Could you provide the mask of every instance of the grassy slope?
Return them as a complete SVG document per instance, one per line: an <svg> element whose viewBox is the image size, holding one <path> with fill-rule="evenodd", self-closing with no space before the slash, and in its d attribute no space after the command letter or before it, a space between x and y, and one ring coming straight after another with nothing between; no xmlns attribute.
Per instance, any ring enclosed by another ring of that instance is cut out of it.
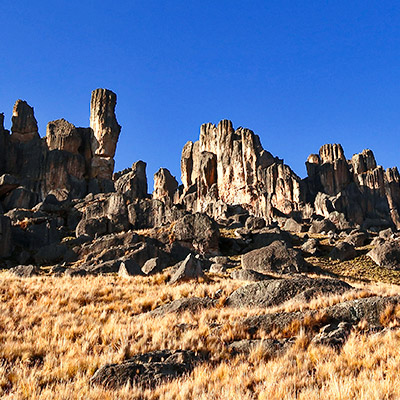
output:
<svg viewBox="0 0 400 400"><path fill-rule="evenodd" d="M222 299L243 283L213 276L209 282L192 282L170 287L165 282L166 274L148 278L122 278L114 276L74 278L39 277L24 279L16 278L5 272L0 272L0 396L5 399L176 399L280 399L284 398L331 399L345 399L400 398L400 379L397 374L400 367L400 331L394 330L383 335L364 336L361 328L353 333L340 353L328 348L310 346L306 332L301 332L294 347L282 356L267 361L256 348L251 355L232 358L227 352L225 344L247 336L236 323L245 316L268 312L272 310L237 310L217 307L192 314L188 312L180 315L171 314L161 318L152 319L139 314L175 299L188 296L212 296L220 288L223 292ZM88 386L88 380L99 366L109 362L120 362L134 354L164 348L176 349L211 350L214 362L196 367L189 376L163 385L153 391L144 391L134 388L123 388L118 391L110 391ZM351 298L373 294L392 294L400 292L396 285L369 285L358 284L365 289L359 293L351 292L342 297L322 298L307 304L289 303L273 310L292 310L321 307ZM261 331L257 337L266 337Z"/></svg>

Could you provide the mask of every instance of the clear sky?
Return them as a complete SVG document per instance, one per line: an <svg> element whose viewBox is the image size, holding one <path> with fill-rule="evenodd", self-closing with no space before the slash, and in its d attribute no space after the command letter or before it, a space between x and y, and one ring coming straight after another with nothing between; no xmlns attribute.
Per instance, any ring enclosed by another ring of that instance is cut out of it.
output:
<svg viewBox="0 0 400 400"><path fill-rule="evenodd" d="M116 170L126 168L139 159L146 161L151 192L152 175L161 167L166 167L180 179L180 151L187 140L197 140L201 123L231 119L235 127L244 126L259 134L264 148L283 159L301 176L305 176L304 162L310 153L315 153L324 143L341 143L348 158L365 147L373 150L379 164L388 167L400 164L400 1L362 1L208 0L74 1L21 0L2 2L0 12L0 112L4 112L8 130L14 101L20 97L34 107L41 135L45 135L47 122L62 117L79 126L89 126L90 93L94 88L103 87L113 90L118 95L117 117L122 129L116 156Z"/></svg>

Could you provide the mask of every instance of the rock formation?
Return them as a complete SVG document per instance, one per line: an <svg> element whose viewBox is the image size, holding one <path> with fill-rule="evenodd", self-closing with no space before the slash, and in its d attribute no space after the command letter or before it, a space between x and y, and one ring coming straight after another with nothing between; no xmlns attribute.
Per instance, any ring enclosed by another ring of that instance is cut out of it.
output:
<svg viewBox="0 0 400 400"><path fill-rule="evenodd" d="M257 269L251 256L255 254L269 254L271 266L263 266L262 271L288 272L302 272L302 259L290 246L290 235L279 228L295 233L307 231L311 234L329 234L329 243L334 247L330 256L341 259L354 257L356 250L343 257L341 246L356 247L365 243L368 234L355 230L344 244L336 243L339 233L357 227L373 230L400 227L400 176L396 167L385 171L377 163L371 150L365 150L348 160L340 144L325 144L317 154L310 154L306 163L308 176L302 180L281 160L263 149L259 137L250 130L241 127L235 130L231 121L223 120L216 126L209 123L201 126L199 141L186 143L182 151L181 168L181 186L166 168L162 168L154 175L154 193L149 195L145 162L137 161L129 168L113 174L115 151L121 128L115 117L116 95L107 89L98 89L92 92L89 128L77 127L64 119L49 122L45 137L40 139L33 108L20 99L14 106L11 134L4 127L4 115L0 114L0 204L0 212L5 215L1 228L1 253L3 258L12 255L14 263L24 264L38 260L69 260L74 258L60 241L75 234L79 247L104 236L142 229L149 230L148 234L155 242L139 253L157 259L159 251L147 250L157 248L170 260L181 261L192 252L206 258L219 255L242 255L242 266L251 270ZM96 261L93 271L118 271L120 264L102 265L112 259L111 255ZM237 239L221 237L219 227L236 228ZM146 267L146 271L157 270L169 264L163 257ZM304 254L318 254L318 246L310 244L304 247ZM289 260L284 267L277 271L277 259ZM286 242L277 250L271 243L277 240ZM148 258L137 263L141 269ZM118 248L119 260L125 255ZM225 267L214 265L214 271ZM75 256L82 257L79 250Z"/></svg>
<svg viewBox="0 0 400 400"><path fill-rule="evenodd" d="M162 201L165 203L169 203L173 202L174 198L176 192L178 187L178 183L176 179L171 174L169 170L164 168L160 168L158 172L154 176L154 184L153 199L157 199Z"/></svg>
<svg viewBox="0 0 400 400"><path fill-rule="evenodd" d="M12 120L11 136L11 140L17 142L27 142L35 138L39 138L37 122L34 116L34 111L32 107L30 107L26 101L18 100L14 106Z"/></svg>
<svg viewBox="0 0 400 400"><path fill-rule="evenodd" d="M306 163L308 176L306 180L308 188L308 201L312 203L316 213L325 217L330 218L334 212L341 214L351 223L361 225L365 227L376 226L385 227L393 225L400 227L399 221L398 208L400 206L399 175L396 168L389 169L385 172L382 167L377 165L373 152L365 149L361 153L353 155L352 160L346 160L342 147L337 144L329 144L321 147L319 155L313 154L309 156Z"/></svg>
<svg viewBox="0 0 400 400"><path fill-rule="evenodd" d="M263 216L269 218L280 212L286 214L300 210L304 200L304 192L301 188L302 184L301 179L287 166L279 159L273 156L262 148L259 137L248 129L238 128L235 132L231 121L223 120L216 126L212 124L201 125L199 142L189 142L184 146L181 163L183 190L181 202L194 211L208 212L218 217L218 206L214 203L214 210L209 210L213 203L221 202L230 205L242 205L256 215Z"/></svg>
<svg viewBox="0 0 400 400"><path fill-rule="evenodd" d="M114 157L117 143L121 129L121 127L118 123L115 114L116 98L116 94L106 89L97 89L92 92L90 115L90 126L93 130L92 143L92 151L93 155L91 173L91 178L111 179L114 168Z"/></svg>
<svg viewBox="0 0 400 400"><path fill-rule="evenodd" d="M26 101L18 100L14 106L12 120L11 136L4 128L4 115L0 114L0 149L2 156L0 160L0 192L3 196L1 202L6 210L20 207L31 208L39 202L44 200L48 194L54 194L60 201L69 198L82 198L90 192L95 192L113 191L112 175L114 167L114 156L120 129L115 116L116 96L113 92L105 89L98 89L92 92L91 109L91 128L77 128L71 123L63 119L49 122L46 135L42 140L39 136L37 122L34 115L34 110Z"/></svg>

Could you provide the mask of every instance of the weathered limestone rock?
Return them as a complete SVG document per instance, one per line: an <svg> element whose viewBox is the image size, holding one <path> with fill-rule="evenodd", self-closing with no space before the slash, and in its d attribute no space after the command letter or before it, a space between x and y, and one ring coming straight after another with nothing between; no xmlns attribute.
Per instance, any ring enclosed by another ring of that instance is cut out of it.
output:
<svg viewBox="0 0 400 400"><path fill-rule="evenodd" d="M180 218L173 224L172 231L172 238L192 250L193 249L202 254L215 255L219 255L219 229L215 221L204 214L198 213L194 214L189 214Z"/></svg>
<svg viewBox="0 0 400 400"><path fill-rule="evenodd" d="M110 389L114 389L129 385L135 385L141 387L154 387L165 381L172 380L190 372L194 368L195 364L203 358L199 355L192 351L182 350L165 350L161 351L156 351L136 356L120 364L106 364L97 370L90 380L91 384L103 386Z"/></svg>
<svg viewBox="0 0 400 400"><path fill-rule="evenodd" d="M136 161L129 170L127 169L118 173L114 174L115 187L117 192L121 193L128 202L132 202L136 200L148 198L147 189L148 191L146 172L146 163L142 161Z"/></svg>
<svg viewBox="0 0 400 400"><path fill-rule="evenodd" d="M64 119L61 119L49 122L47 126L46 139L49 150L61 150L69 152L74 154L78 154L78 151L82 143L82 139L80 134L73 124L70 123Z"/></svg>
<svg viewBox="0 0 400 400"><path fill-rule="evenodd" d="M397 241L388 241L378 245L377 245L367 254L374 262L380 266L391 269L396 270L400 270L400 243Z"/></svg>
<svg viewBox="0 0 400 400"><path fill-rule="evenodd" d="M303 259L298 251L287 247L283 241L276 240L269 245L265 247L251 251L243 255L242 256L242 267L245 269L250 269L258 272L265 273L271 272L283 274L291 273L295 273L303 271Z"/></svg>
<svg viewBox="0 0 400 400"><path fill-rule="evenodd" d="M0 112L0 154L4 155L5 153L6 155L6 145L9 132L4 128L4 114ZM0 158L0 174L3 174L5 171L6 160L4 156L3 156L1 157Z"/></svg>
<svg viewBox="0 0 400 400"><path fill-rule="evenodd" d="M115 108L117 100L116 94L109 90L105 89L97 89L92 92L90 118L90 126L93 130L94 138L92 144L93 153L97 156L108 157L114 157L117 143L121 128L117 121L115 114Z"/></svg>
<svg viewBox="0 0 400 400"><path fill-rule="evenodd" d="M185 260L181 264L179 267L171 277L169 283L172 284L183 281L199 278L204 276L204 274L202 266L202 262L197 258L190 253Z"/></svg>
<svg viewBox="0 0 400 400"><path fill-rule="evenodd" d="M396 228L400 230L400 218L399 214L400 206L400 176L397 167L392 168L388 168L385 173L385 181L386 195L390 212L391 218Z"/></svg>
<svg viewBox="0 0 400 400"><path fill-rule="evenodd" d="M14 106L12 120L11 136L11 140L17 142L27 142L35 138L39 138L37 122L35 118L33 108L29 106L27 102L22 100L17 100Z"/></svg>
<svg viewBox="0 0 400 400"><path fill-rule="evenodd" d="M92 92L90 119L90 126L93 130L92 145L93 158L91 174L92 178L111 179L114 166L113 158L115 154L117 142L120 134L121 128L117 121L115 113L115 108L117 100L116 94L109 90L105 89L97 89Z"/></svg>
<svg viewBox="0 0 400 400"><path fill-rule="evenodd" d="M171 174L169 170L164 168L160 168L158 172L154 176L154 184L153 199L160 200L166 203L172 203L173 199L178 187L178 183L176 179Z"/></svg>
<svg viewBox="0 0 400 400"><path fill-rule="evenodd" d="M238 128L235 132L231 121L223 120L216 126L209 123L201 126L199 142L188 142L184 147L181 161L183 192L182 202L186 204L191 210L210 213L210 208L214 217L218 217L219 210L216 205L218 201L230 205L242 205L256 215L270 218L275 214L275 209L286 214L300 209L305 195L301 189L302 184L300 178L278 159L274 157L262 148L259 137L248 129ZM211 202L215 207L210 207Z"/></svg>
<svg viewBox="0 0 400 400"><path fill-rule="evenodd" d="M330 295L332 294L339 295L353 288L346 283L337 279L327 279L300 277L289 279L273 279L247 285L235 290L226 300L227 305L233 307L269 307L281 304L289 300L298 301L308 301L321 295Z"/></svg>
<svg viewBox="0 0 400 400"><path fill-rule="evenodd" d="M313 181L313 185L315 189L322 189L321 191L330 195L335 195L347 186L350 182L350 172L341 144L326 144L320 148L319 157L313 154L308 159L306 163L308 175Z"/></svg>
<svg viewBox="0 0 400 400"><path fill-rule="evenodd" d="M310 155L306 163L308 175L306 180L309 190L308 197L310 201L314 203L314 208L316 213L330 218L334 213L341 218L337 225L341 229L346 229L355 224L368 228L372 225L387 226L393 225L400 227L399 209L400 205L400 178L397 169L389 169L385 172L382 167L378 166L372 151L367 149L358 154L353 155L352 160L346 161L342 147L336 144L329 144L321 147L319 156L314 154Z"/></svg>

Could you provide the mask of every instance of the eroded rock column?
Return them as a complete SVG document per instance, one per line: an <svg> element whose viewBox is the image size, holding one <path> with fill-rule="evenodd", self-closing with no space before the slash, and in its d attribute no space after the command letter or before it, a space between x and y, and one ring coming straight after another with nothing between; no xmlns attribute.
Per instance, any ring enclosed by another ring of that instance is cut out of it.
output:
<svg viewBox="0 0 400 400"><path fill-rule="evenodd" d="M121 128L117 121L115 113L115 108L117 100L116 94L109 90L105 89L97 89L92 92L91 103L90 126L93 131L93 136L91 145L93 155L91 173L91 178L106 179L111 179L114 168L114 157Z"/></svg>
<svg viewBox="0 0 400 400"><path fill-rule="evenodd" d="M15 104L13 109L11 134L11 140L15 142L27 142L35 138L39 138L37 122L34 113L33 107L29 106L27 102L22 100L17 100Z"/></svg>

